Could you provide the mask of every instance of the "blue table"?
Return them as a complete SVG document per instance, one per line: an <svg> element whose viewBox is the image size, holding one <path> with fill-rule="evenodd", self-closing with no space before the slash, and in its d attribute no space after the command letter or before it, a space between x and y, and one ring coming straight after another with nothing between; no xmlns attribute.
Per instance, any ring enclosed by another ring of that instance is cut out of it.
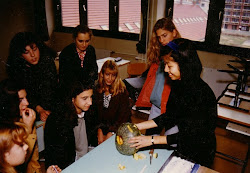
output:
<svg viewBox="0 0 250 173"><path fill-rule="evenodd" d="M137 153L144 153L147 158L142 160L137 160L133 159L133 156L128 156L120 154L116 149L115 144L115 135L114 135L106 141L95 148L80 159L69 166L62 171L64 173L80 173L84 172L89 173L95 173L99 172L104 173L141 173L144 167L145 168L143 173L154 173L158 172L164 163L169 157L173 152L165 149L155 149L154 152L158 154L158 158L153 158L150 166L149 159L149 150L141 151ZM126 167L124 170L120 170L118 167L119 164L123 165Z"/></svg>

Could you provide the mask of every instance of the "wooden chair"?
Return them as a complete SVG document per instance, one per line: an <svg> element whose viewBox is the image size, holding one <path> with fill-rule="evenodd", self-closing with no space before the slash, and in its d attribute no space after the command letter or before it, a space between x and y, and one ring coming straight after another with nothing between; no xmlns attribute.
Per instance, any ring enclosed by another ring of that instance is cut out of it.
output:
<svg viewBox="0 0 250 173"><path fill-rule="evenodd" d="M130 64L129 64L127 68L127 72L129 76L129 77L133 77L140 76L147 68L147 64L145 63L132 63Z"/></svg>

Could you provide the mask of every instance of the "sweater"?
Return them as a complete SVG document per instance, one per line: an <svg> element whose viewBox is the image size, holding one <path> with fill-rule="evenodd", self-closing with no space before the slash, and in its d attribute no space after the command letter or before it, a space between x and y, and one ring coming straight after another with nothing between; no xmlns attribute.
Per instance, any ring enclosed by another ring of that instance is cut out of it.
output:
<svg viewBox="0 0 250 173"><path fill-rule="evenodd" d="M97 105L98 109L98 113L99 127L100 128L102 129L104 134L106 134L109 132L116 132L119 126L123 123L130 121L131 113L131 109L129 106L129 98L127 90L123 93L120 93L117 95L113 97L111 97L111 99L109 103L109 107L107 108L106 109L103 105L103 93L100 93L96 92L95 95Z"/></svg>
<svg viewBox="0 0 250 173"><path fill-rule="evenodd" d="M74 127L78 126L78 115L70 110L64 105L58 106L58 111L53 111L46 121L44 136L45 146L45 161L46 167L53 165L58 165L62 170L74 162L76 157L76 148L74 132ZM84 119L85 120L88 144L92 146L97 146L97 117L96 108L92 105L89 110L85 112Z"/></svg>
<svg viewBox="0 0 250 173"><path fill-rule="evenodd" d="M94 84L95 80L97 80L98 76L98 66L97 66L95 50L93 46L89 45L86 50L86 54L83 61L83 67L81 67L81 61L79 57L77 52L75 43L72 43L63 49L59 57L59 82L60 86L64 89L69 89L71 85L72 84L76 81L88 81Z"/></svg>
<svg viewBox="0 0 250 173"><path fill-rule="evenodd" d="M216 147L216 143L215 132L217 116L217 109L216 98L213 92L209 86L201 78L197 81L192 81L192 84L183 84L181 80L179 81L173 81L172 89L169 98L166 108L167 112L152 120L160 127L167 129L177 125L179 129L178 133L167 136L167 142L169 145L177 143L177 151L195 162L208 167L213 163Z"/></svg>
<svg viewBox="0 0 250 173"><path fill-rule="evenodd" d="M35 110L36 106L39 105L45 109L46 110L51 110L54 102L55 93L57 86L57 76L56 67L53 58L49 56L42 56L41 54L38 64L34 65L30 65L25 62L21 64L17 67L9 67L9 77L14 79L24 84L24 87L27 93L27 96L31 107Z"/></svg>

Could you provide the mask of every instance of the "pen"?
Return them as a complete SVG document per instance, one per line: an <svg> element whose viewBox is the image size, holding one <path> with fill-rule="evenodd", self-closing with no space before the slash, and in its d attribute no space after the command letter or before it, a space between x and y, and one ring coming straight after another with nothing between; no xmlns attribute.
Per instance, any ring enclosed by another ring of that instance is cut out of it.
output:
<svg viewBox="0 0 250 173"><path fill-rule="evenodd" d="M55 166L53 164L52 166L56 173L58 173L58 172Z"/></svg>

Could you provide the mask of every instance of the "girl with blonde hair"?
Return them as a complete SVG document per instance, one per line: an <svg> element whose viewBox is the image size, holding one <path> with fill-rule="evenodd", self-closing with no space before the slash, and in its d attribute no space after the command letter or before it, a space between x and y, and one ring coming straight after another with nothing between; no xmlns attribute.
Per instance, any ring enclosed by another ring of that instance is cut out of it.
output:
<svg viewBox="0 0 250 173"><path fill-rule="evenodd" d="M130 120L131 113L129 103L129 96L125 85L119 76L118 67L115 62L111 60L107 60L103 65L99 75L98 85L95 93L96 101L98 108L98 117L100 123L98 130L98 144L102 143L102 142L111 137L113 133L117 131L118 128L121 124Z"/></svg>
<svg viewBox="0 0 250 173"><path fill-rule="evenodd" d="M3 173L13 173L22 172L22 166L21 166L25 161L26 156L28 151L28 146L26 142L28 135L26 126L22 123L18 122L14 123L1 122L0 125L0 172ZM52 173L61 172L61 169L57 166L51 166L47 169L47 173Z"/></svg>

